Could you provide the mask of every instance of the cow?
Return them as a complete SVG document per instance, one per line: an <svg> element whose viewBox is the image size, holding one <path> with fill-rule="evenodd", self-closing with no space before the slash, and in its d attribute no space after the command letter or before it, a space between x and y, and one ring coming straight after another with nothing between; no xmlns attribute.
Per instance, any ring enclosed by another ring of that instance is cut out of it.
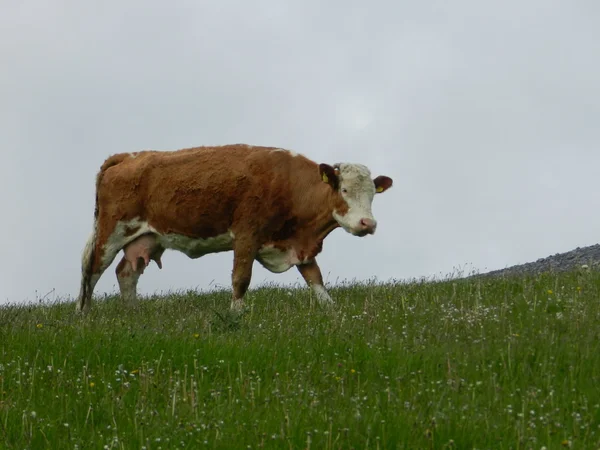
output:
<svg viewBox="0 0 600 450"><path fill-rule="evenodd" d="M244 296L250 284L254 260L273 273L282 273L295 266L321 305L333 304L333 300L324 287L322 275L315 257L322 251L323 240L335 229L340 227L352 235L361 237L375 233L377 224L370 209L374 196L389 189L394 181L389 176L380 175L373 179L367 166L351 163L319 164L303 155L281 148L235 144L229 145L195 147L169 151L146 150L138 152L114 154L105 160L96 176L93 230L83 250L81 286L76 309L84 314L90 310L93 290L99 279L121 250L125 253L115 269L122 299L128 304L135 304L138 279L152 259L162 269L161 257L165 249L177 250L192 259L216 252L233 251L232 290L231 311L244 310Z"/></svg>

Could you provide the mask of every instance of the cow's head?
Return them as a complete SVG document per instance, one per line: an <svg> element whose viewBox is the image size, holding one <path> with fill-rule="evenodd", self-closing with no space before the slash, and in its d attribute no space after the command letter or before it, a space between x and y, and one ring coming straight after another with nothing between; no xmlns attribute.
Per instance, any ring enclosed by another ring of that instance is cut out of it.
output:
<svg viewBox="0 0 600 450"><path fill-rule="evenodd" d="M334 190L333 217L344 230L356 236L362 236L375 233L377 223L372 214L371 206L375 194L384 192L392 186L393 180L386 176L379 176L373 179L368 168L363 165L358 164L340 163L333 166L323 163L318 166L323 181Z"/></svg>

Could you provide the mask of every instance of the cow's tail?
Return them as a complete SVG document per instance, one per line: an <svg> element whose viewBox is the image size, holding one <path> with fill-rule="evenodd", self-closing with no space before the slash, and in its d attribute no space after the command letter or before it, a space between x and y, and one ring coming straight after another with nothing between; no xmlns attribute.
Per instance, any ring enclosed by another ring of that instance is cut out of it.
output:
<svg viewBox="0 0 600 450"><path fill-rule="evenodd" d="M82 271L81 286L78 304L78 311L86 311L89 307L93 289L92 279L94 268L94 261L96 257L96 246L98 227L99 208L98 195L99 190L102 179L106 170L121 163L130 156L126 153L112 155L102 165L96 177L95 190L95 200L93 228L84 248L82 254Z"/></svg>

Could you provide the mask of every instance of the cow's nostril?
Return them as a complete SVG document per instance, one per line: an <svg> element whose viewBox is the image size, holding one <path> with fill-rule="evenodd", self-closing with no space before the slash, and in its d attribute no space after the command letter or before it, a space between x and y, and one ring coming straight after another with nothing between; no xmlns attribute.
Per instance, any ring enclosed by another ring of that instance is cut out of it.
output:
<svg viewBox="0 0 600 450"><path fill-rule="evenodd" d="M376 222L373 220L366 218L362 218L364 219L361 219L360 223L363 228L367 230L374 230L376 227Z"/></svg>

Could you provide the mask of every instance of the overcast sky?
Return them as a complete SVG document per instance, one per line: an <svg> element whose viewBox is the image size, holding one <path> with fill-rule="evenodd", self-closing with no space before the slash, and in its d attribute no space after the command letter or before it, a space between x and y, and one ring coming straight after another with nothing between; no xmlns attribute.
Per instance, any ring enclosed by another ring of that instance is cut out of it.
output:
<svg viewBox="0 0 600 450"><path fill-rule="evenodd" d="M507 0L500 2L462 1L282 1L78 1L6 0L0 5L0 143L1 217L0 302L32 301L54 289L51 297L74 298L79 291L81 252L92 227L95 176L103 160L113 153L152 149L168 150L201 145L243 143L290 148L320 162L359 162L394 179L394 188L374 200L373 210L379 225L376 235L358 239L338 229L327 238L319 261L327 282L356 279L396 279L449 274L456 266L488 271L598 242L600 235L600 28L599 1ZM191 260L179 253L165 252L162 272L152 263L139 282L140 293L230 285L232 252ZM295 269L277 276L255 264L252 287L267 282L293 283L302 280ZM116 258L97 286L96 293L116 291Z"/></svg>

